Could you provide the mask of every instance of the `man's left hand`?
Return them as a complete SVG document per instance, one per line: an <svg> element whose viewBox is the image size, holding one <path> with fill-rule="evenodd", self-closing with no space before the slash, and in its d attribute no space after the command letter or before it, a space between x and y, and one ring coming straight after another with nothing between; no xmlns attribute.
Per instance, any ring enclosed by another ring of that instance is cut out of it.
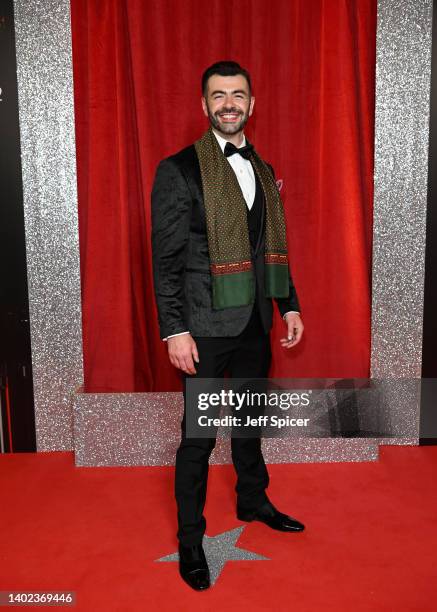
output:
<svg viewBox="0 0 437 612"><path fill-rule="evenodd" d="M302 337L304 329L303 323L301 318L299 314L293 313L289 313L285 315L285 323L287 327L287 338L281 338L280 341L282 346L287 349L295 346L299 343Z"/></svg>

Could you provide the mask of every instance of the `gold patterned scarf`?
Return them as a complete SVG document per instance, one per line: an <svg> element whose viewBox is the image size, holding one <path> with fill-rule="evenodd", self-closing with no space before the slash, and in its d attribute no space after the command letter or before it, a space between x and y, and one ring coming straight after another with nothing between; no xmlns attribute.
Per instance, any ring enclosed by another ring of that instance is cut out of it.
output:
<svg viewBox="0 0 437 612"><path fill-rule="evenodd" d="M235 174L210 128L195 144L200 166L206 216L208 244L212 279L212 290L213 308L218 309L253 304L255 297L255 281L250 247L247 217L247 205ZM265 274L265 296L274 298L287 297L289 293L288 272L288 262L284 211L276 183L271 171L254 149L249 158L260 181L264 195L266 207Z"/></svg>

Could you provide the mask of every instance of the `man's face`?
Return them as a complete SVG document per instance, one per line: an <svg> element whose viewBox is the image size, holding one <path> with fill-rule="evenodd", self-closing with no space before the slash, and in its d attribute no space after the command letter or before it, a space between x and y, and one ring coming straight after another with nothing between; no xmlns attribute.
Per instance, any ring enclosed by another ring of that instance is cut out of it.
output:
<svg viewBox="0 0 437 612"><path fill-rule="evenodd" d="M232 135L237 133L243 129L248 119L252 115L255 98L250 96L249 89L247 81L243 75L227 76L213 75L208 79L207 86L206 97L202 97L202 105L204 113L208 117L211 124L216 130L226 135Z"/></svg>

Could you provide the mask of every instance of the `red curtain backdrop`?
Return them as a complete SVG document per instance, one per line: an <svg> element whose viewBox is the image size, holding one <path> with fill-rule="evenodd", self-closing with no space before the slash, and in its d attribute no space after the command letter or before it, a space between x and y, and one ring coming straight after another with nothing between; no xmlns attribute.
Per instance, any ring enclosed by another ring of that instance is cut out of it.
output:
<svg viewBox="0 0 437 612"><path fill-rule="evenodd" d="M304 339L296 349L282 350L279 341L286 329L277 312L272 337L273 359L271 377L366 377L369 373L375 46L376 32L376 0L166 0L71 0L72 18L84 344L85 388L90 392L181 390L180 376L168 361L166 343L160 341L153 292L150 239L150 190L158 161L195 141L208 126L200 105L200 77L206 67L219 59L234 59L249 69L254 83L255 111L247 126L247 134L263 158L273 164L277 177L282 180L292 272L300 299L305 330Z"/></svg>

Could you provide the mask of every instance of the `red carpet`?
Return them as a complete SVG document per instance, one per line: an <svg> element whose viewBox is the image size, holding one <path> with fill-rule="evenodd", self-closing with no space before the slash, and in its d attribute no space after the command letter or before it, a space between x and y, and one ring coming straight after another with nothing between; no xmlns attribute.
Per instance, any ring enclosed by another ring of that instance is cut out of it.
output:
<svg viewBox="0 0 437 612"><path fill-rule="evenodd" d="M157 563L153 560L176 551L173 468L75 468L72 452L0 455L1 527L0 565L0 590L50 591L73 590L77 593L76 611L206 610L217 609L227 610L359 611L431 611L437 608L436 578L437 528L437 447L382 447L379 462L355 463L270 465L271 484L268 492L275 505L306 523L307 530L300 534L280 534L260 524L248 524L237 545L271 559L267 561L228 561L214 588L200 594L190 590L179 578L176 563ZM211 467L207 508L208 536L243 525L234 515L234 475L232 466Z"/></svg>

